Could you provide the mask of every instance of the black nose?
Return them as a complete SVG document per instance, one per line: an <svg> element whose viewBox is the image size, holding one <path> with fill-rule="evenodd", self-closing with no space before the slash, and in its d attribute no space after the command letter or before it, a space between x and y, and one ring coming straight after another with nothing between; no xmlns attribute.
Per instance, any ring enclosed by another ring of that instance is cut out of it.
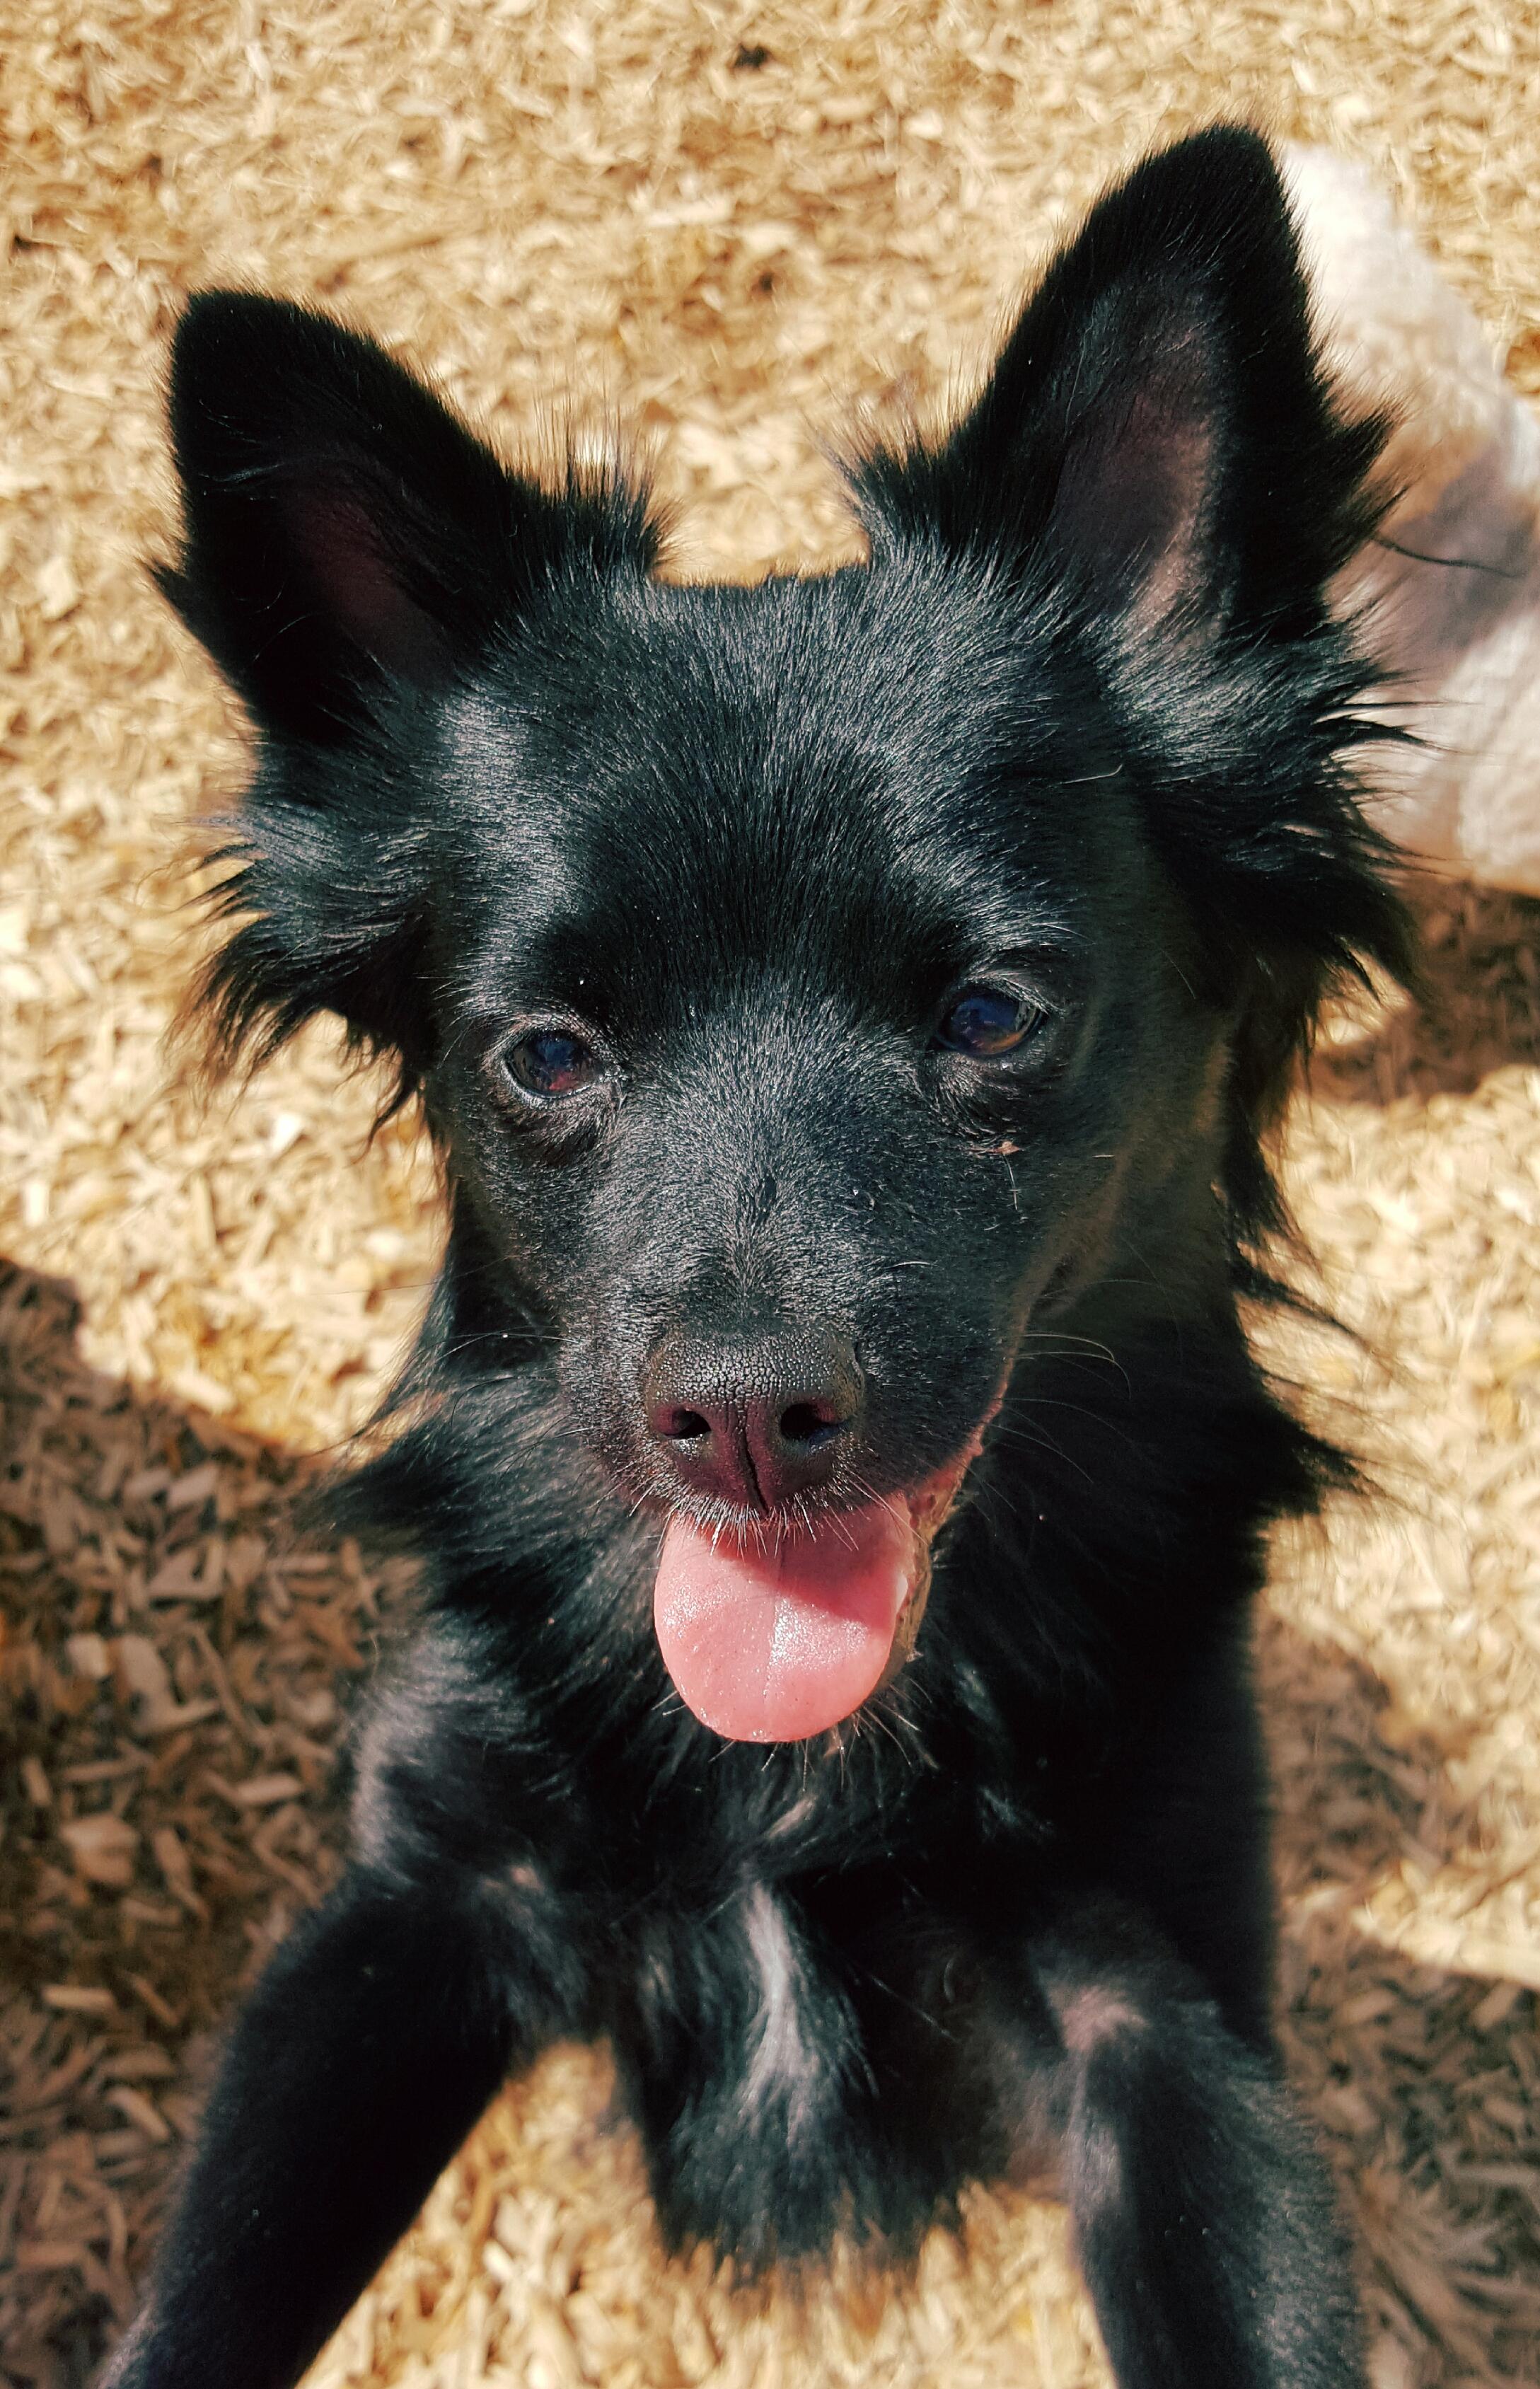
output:
<svg viewBox="0 0 1540 2389"><path fill-rule="evenodd" d="M859 1414L863 1379L852 1346L844 1338L813 1339L788 1335L739 1342L670 1335L655 1351L643 1381L643 1397L647 1430L668 1471L686 1488L747 1510L769 1514L826 1481L834 1473L837 1446Z"/></svg>

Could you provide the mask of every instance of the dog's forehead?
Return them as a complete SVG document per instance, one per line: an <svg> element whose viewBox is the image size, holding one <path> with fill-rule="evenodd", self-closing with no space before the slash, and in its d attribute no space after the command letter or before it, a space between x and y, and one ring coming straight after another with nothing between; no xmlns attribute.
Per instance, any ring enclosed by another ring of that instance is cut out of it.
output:
<svg viewBox="0 0 1540 2389"><path fill-rule="evenodd" d="M757 788L776 785L787 801L817 801L832 774L897 799L910 779L933 788L965 784L986 748L1006 738L1017 750L1050 735L1055 714L1046 687L1053 670L1049 647L968 570L918 557L879 569L852 567L814 578L771 576L753 586L635 584L583 627L611 670L597 684L612 698L612 723L623 745L644 741L648 757L681 791L698 784L702 772Z"/></svg>
<svg viewBox="0 0 1540 2389"><path fill-rule="evenodd" d="M1063 659L1029 620L1003 618L999 597L963 573L922 560L903 569L853 569L813 580L773 579L749 588L635 583L556 607L519 639L457 709L451 738L471 831L465 856L487 905L510 875L518 878L518 920L501 923L497 944L546 917L643 949L665 934L678 968L700 974L714 963L859 951L869 965L872 938L886 938L894 970L910 969L954 939L1006 942L1033 892L1050 900L1085 810L1055 794L1085 766L1088 726L1065 695Z"/></svg>

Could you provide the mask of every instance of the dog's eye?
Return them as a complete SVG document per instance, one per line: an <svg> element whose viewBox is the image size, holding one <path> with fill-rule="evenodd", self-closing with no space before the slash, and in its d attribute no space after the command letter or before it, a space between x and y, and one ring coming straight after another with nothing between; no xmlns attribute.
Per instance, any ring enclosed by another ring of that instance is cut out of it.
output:
<svg viewBox="0 0 1540 2389"><path fill-rule="evenodd" d="M937 1031L938 1041L949 1050L986 1060L1011 1054L1024 1044L1045 1016L1042 1008L1025 996L1006 990L974 985L964 990L950 1006Z"/></svg>
<svg viewBox="0 0 1540 2389"><path fill-rule="evenodd" d="M599 1072L600 1062L592 1047L579 1035L566 1029L549 1028L528 1030L501 1048L497 1058L503 1072L522 1091L542 1100L559 1099L574 1093L590 1084Z"/></svg>

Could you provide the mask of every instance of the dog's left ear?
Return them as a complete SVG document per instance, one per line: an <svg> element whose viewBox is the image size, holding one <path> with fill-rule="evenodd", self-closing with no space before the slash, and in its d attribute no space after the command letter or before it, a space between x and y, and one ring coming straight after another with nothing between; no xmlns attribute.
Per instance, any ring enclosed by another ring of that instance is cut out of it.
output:
<svg viewBox="0 0 1540 2389"><path fill-rule="evenodd" d="M1322 585L1361 539L1373 515L1358 495L1381 436L1374 425L1346 429L1333 418L1316 370L1305 292L1279 175L1265 141L1240 128L1214 128L1146 161L1095 208L1079 235L1056 259L1011 334L982 395L947 438L903 451L882 450L855 467L856 496L876 551L920 540L1079 587L1096 609L1199 632L1228 623L1301 630L1317 615Z"/></svg>
<svg viewBox="0 0 1540 2389"><path fill-rule="evenodd" d="M1368 479L1385 427L1338 421L1317 367L1298 252L1279 174L1265 141L1241 128L1202 133L1145 162L1097 206L1026 304L980 397L948 437L869 456L851 476L876 560L927 551L982 567L1017 590L1049 629L1086 634L1120 733L1139 759L1150 835L1197 916L1212 1000L1231 1012L1230 1143L1225 1179L1243 1233L1260 1233L1281 1217L1256 1132L1279 1109L1328 989L1369 959L1405 980L1413 974L1408 924L1385 870L1389 850L1356 805L1352 753L1377 734L1358 704L1375 675L1327 607L1328 582L1372 530L1381 508Z"/></svg>

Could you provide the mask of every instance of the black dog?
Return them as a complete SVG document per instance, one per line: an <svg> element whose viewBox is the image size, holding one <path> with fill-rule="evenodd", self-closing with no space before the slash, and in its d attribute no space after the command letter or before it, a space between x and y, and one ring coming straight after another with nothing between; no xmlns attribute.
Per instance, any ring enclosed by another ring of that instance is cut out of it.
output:
<svg viewBox="0 0 1540 2389"><path fill-rule="evenodd" d="M350 1521L409 1536L427 1562L425 1619L361 1736L355 1861L278 1956L237 2023L144 2316L107 2376L120 2389L281 2389L359 2291L502 2079L560 2035L609 2037L670 2244L704 2238L746 2271L815 2256L837 2231L899 2261L969 2181L1054 2167L1124 2389L1342 2388L1363 2378L1348 2265L1327 2180L1270 2044L1266 1802L1248 1677L1248 1616L1269 1520L1308 1508L1344 1464L1273 1399L1241 1332L1279 1207L1259 1145L1326 990L1362 957L1406 968L1405 921L1352 793L1368 669L1328 614L1322 588L1371 527L1376 428L1344 428L1322 393L1288 212L1265 145L1221 129L1150 161L1100 206L1026 307L984 393L949 436L851 467L870 564L750 588L667 585L643 495L575 473L555 492L512 474L375 346L296 307L225 293L195 300L178 333L172 408L187 545L165 589L246 702L261 738L224 903L240 919L205 990L222 1050L266 1052L322 1009L396 1062L441 1148L453 1211L445 1266L384 1448L342 1490Z"/></svg>

